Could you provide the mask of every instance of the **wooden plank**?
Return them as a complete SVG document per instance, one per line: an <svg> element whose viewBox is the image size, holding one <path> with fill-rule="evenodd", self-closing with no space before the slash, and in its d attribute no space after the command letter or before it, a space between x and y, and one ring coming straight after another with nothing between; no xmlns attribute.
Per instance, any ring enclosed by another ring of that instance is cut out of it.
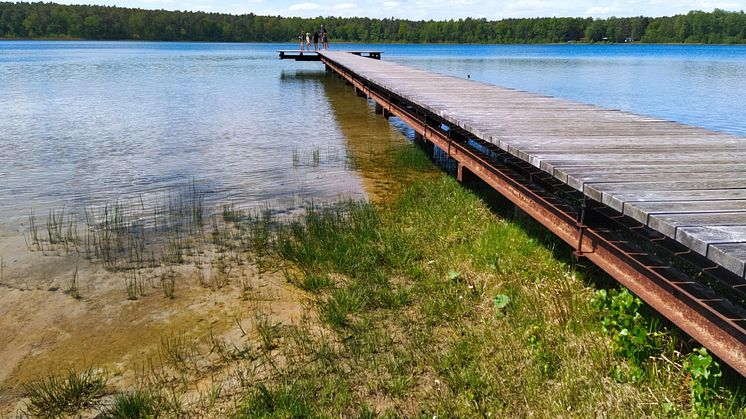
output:
<svg viewBox="0 0 746 419"><path fill-rule="evenodd" d="M601 184L587 185L584 190L591 198L605 204L622 213L626 202L654 201L666 199L666 197L674 196L677 198L667 200L680 200L684 199L698 201L733 199L741 199L746 191L746 179L735 182L727 180L721 182L703 182L693 181L627 184Z"/></svg>
<svg viewBox="0 0 746 419"><path fill-rule="evenodd" d="M721 212L697 212L678 214L650 214L648 222L648 226L661 233L671 238L676 238L676 233L679 228L688 227L705 226L734 226L743 225L746 218L746 211L723 211Z"/></svg>
<svg viewBox="0 0 746 419"><path fill-rule="evenodd" d="M746 245L742 243L717 243L709 245L707 258L709 259L742 277L746 277Z"/></svg>
<svg viewBox="0 0 746 419"><path fill-rule="evenodd" d="M682 227L678 229L676 239L694 251L703 255L707 256L708 247L717 243L722 244L746 244L746 225L738 226L698 226Z"/></svg>
<svg viewBox="0 0 746 419"><path fill-rule="evenodd" d="M650 216L660 214L678 214L701 213L710 213L740 211L746 211L746 199L736 199L732 200L698 201L669 201L647 202L626 202L623 208L623 213L628 216L648 226Z"/></svg>
<svg viewBox="0 0 746 419"><path fill-rule="evenodd" d="M721 172L687 173L625 173L586 175L588 174L571 175L567 177L566 183L577 190L585 191L598 191L610 184L612 188L617 185L628 185L632 188L638 187L642 190L661 190L677 190L702 189L704 184L704 188L723 188L746 187L746 171L739 172L729 172L730 177ZM601 201L589 192L588 195L597 200ZM697 179L695 180L675 180L671 179Z"/></svg>

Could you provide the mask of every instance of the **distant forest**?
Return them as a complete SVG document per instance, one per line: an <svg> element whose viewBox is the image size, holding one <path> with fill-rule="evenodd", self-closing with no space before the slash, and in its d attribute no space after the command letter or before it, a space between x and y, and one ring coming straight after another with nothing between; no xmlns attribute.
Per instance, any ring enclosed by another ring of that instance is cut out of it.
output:
<svg viewBox="0 0 746 419"><path fill-rule="evenodd" d="M50 3L0 2L0 38L76 38L100 40L162 40L166 41L281 42L295 40L299 31L312 31L325 23L332 41L424 43L536 43L597 42L694 43L717 44L746 43L746 16L743 11L731 12L717 9L713 12L692 11L685 15L653 18L641 17L595 19L591 18L528 18L493 21L472 18L443 21L415 21L399 19L345 18L332 17L302 18L179 11L149 10L105 6L65 5Z"/></svg>

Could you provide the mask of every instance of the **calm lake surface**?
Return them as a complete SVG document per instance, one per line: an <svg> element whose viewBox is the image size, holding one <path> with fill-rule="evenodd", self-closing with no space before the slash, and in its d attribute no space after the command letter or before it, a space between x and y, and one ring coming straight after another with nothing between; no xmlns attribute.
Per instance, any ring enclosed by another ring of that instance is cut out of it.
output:
<svg viewBox="0 0 746 419"><path fill-rule="evenodd" d="M31 208L67 207L77 211L86 205L118 199L150 198L193 181L213 203L231 201L246 207L267 205L289 208L309 200L324 201L343 196L366 197L366 183L347 156L375 144L402 140L406 127L375 116L342 82L325 74L320 64L278 60L275 50L297 48L293 45L111 42L0 42L0 230L18 230ZM425 69L486 82L667 119L746 136L746 46L557 45L551 46L373 45L331 45L335 49L383 49L385 59Z"/></svg>

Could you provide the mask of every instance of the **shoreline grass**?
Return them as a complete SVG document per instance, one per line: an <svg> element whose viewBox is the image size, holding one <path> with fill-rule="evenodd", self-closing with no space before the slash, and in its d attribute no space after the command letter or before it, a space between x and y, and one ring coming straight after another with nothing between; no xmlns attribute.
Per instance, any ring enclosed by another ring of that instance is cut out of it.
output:
<svg viewBox="0 0 746 419"><path fill-rule="evenodd" d="M239 281L236 267L254 263L259 271L283 272L287 282L305 293L310 303L307 315L296 324L279 324L248 300L254 328L245 330L237 319L241 339L228 342L211 333L203 342L175 333L161 341L159 362L151 361L143 368L142 389L124 389L108 407L112 411L135 411L164 416L299 417L333 416L556 417L721 417L746 415L741 379L661 321L641 301L595 269L584 269L571 258L571 249L533 221L513 215L512 207L492 193L464 187L437 170L414 145L397 145L373 159L402 182L379 204L351 200L309 205L300 217L279 217L271 208L249 213L229 204L208 221L204 239L185 252L202 256L183 256L180 263L193 263L202 286L214 292ZM164 295L173 294L175 259L158 268ZM142 277L125 276L128 296L138 296ZM197 383L212 381L210 388L199 387L196 399ZM186 233L179 240L190 241Z"/></svg>

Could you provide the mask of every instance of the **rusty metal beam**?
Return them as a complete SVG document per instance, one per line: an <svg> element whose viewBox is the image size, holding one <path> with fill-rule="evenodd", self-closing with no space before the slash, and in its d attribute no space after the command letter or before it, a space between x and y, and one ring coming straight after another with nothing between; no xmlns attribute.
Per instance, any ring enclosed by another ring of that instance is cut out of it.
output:
<svg viewBox="0 0 746 419"><path fill-rule="evenodd" d="M560 203L558 199L511 169L463 141L454 141L447 132L431 124L409 106L402 105L403 99L392 100L392 94L349 71L335 62L323 57L324 64L369 98L375 100L377 113L396 116L415 130L418 140L432 143L458 162L458 174L467 170L481 179L539 222L585 257L629 289L682 330L698 341L742 375L746 377L746 330L741 325L745 320L734 306L729 306L727 301L710 298L695 284L680 273L667 266L649 261L650 255L623 239L613 230L593 228L579 224L577 214Z"/></svg>

